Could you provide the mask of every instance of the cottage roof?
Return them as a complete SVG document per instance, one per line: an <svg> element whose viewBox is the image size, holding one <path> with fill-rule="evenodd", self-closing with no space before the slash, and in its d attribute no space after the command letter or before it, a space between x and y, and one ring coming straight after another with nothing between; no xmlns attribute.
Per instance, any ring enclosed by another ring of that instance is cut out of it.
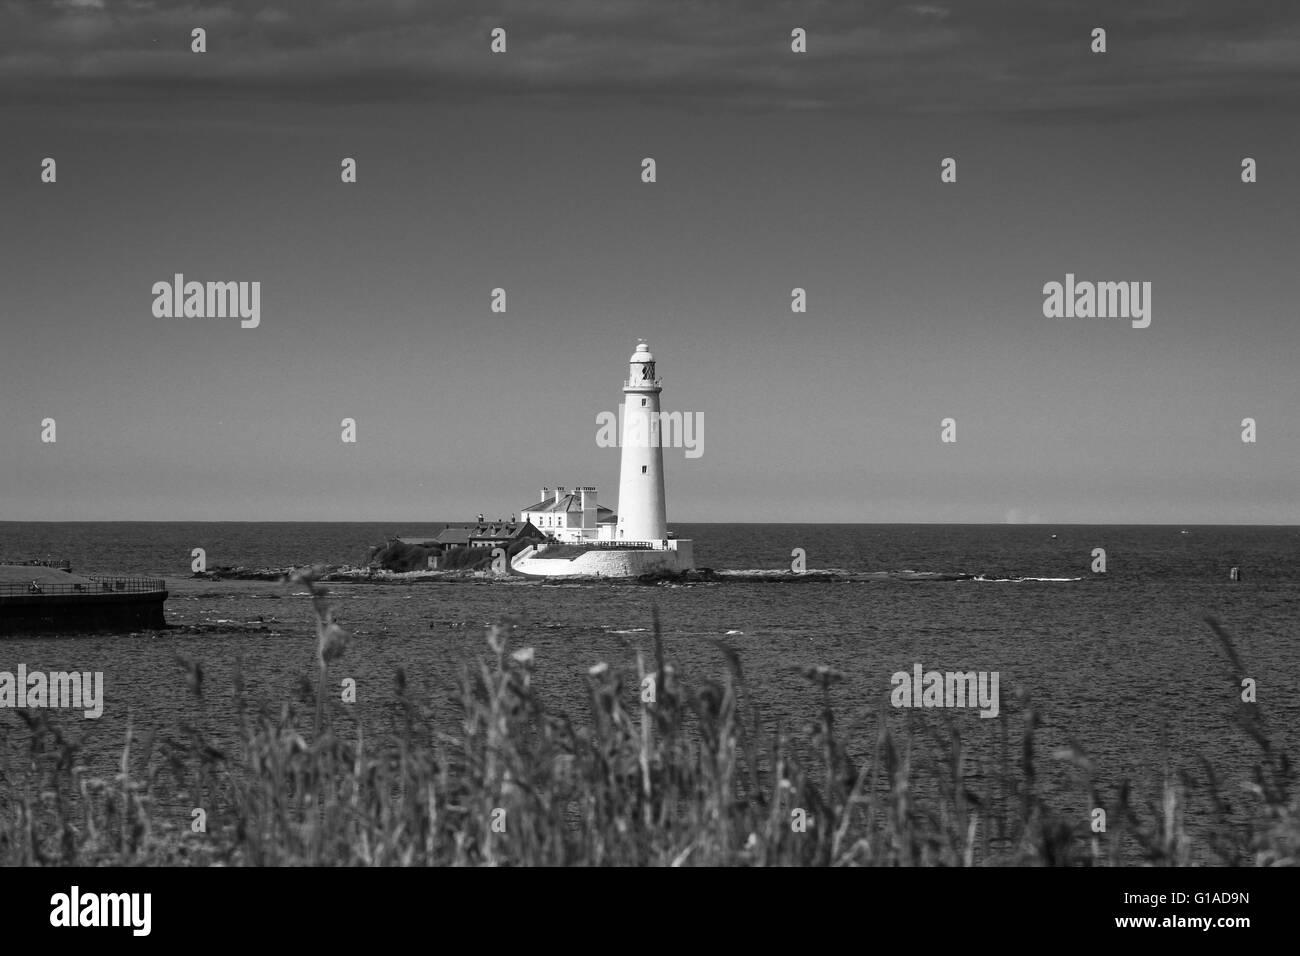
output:
<svg viewBox="0 0 1300 956"><path fill-rule="evenodd" d="M531 522L493 522L478 526L469 531L469 540L515 540L525 536L543 537L541 533Z"/></svg>
<svg viewBox="0 0 1300 956"><path fill-rule="evenodd" d="M580 495L572 492L568 492L560 496L558 501L552 498L541 501L522 509L521 513L580 513L583 509ZM597 505L598 522L604 522L613 518L614 514L611 509L602 505Z"/></svg>

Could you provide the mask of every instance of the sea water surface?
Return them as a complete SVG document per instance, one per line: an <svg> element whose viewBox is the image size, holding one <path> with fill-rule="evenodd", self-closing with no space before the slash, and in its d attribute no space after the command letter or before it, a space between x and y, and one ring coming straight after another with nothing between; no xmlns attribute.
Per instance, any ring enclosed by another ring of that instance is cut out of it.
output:
<svg viewBox="0 0 1300 956"><path fill-rule="evenodd" d="M372 727L392 704L394 673L401 667L412 692L444 715L461 664L485 653L483 626L507 614L518 622L515 645L535 648L536 685L553 706L584 716L587 668L601 660L633 676L638 649L652 659L651 614L657 608L668 654L688 680L722 676L725 666L715 640L736 648L765 721L797 735L819 712L821 695L799 671L824 664L845 675L831 692L839 727L858 756L870 755L881 719L900 730L909 712L890 704L891 676L919 664L926 670L998 672L1002 710L1020 720L1028 700L1041 712L1040 758L1066 806L1078 798L1064 766L1052 767L1051 753L1073 740L1093 755L1104 792L1131 778L1139 800L1157 800L1166 768L1199 774L1201 757L1209 760L1236 802L1254 758L1251 744L1231 723L1242 693L1204 619L1213 615L1234 636L1275 741L1296 759L1295 729L1300 718L1300 527L702 524L673 526L679 537L693 539L697 566L720 570L789 569L794 548L804 549L808 569L969 573L984 580L684 584L680 585L495 583L329 584L336 613L352 640L337 673L357 680L356 718ZM297 699L314 663L314 624L303 590L275 582L211 581L190 578L191 549L203 547L209 567L359 564L368 547L394 534L434 534L443 524L305 523L2 523L0 558L67 558L78 573L154 574L168 579L171 631L109 636L17 636L0 639L0 669L104 671L105 713L99 720L67 719L85 737L88 760L109 765L120 749L127 724L172 732L196 712L177 658L198 659L204 666L209 719L220 733L237 667L254 698ZM970 709L949 714L976 756L997 759L999 724ZM0 709L0 732L15 742L16 714ZM1092 571L1098 547L1105 550L1105 573ZM940 721L933 709L911 714Z"/></svg>

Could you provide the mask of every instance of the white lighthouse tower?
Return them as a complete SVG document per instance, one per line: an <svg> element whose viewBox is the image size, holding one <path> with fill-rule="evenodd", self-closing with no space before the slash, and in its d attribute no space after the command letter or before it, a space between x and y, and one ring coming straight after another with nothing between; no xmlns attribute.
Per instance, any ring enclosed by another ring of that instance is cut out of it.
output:
<svg viewBox="0 0 1300 956"><path fill-rule="evenodd" d="M643 340L630 358L629 375L623 386L624 398L622 419L620 489L617 514L616 539L626 541L662 541L667 539L667 527L660 425L660 381L656 376L655 359Z"/></svg>

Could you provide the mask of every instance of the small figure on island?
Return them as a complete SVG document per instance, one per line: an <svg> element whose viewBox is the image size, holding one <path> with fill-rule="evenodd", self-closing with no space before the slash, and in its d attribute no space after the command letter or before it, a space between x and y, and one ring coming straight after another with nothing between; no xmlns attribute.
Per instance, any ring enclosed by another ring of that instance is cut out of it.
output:
<svg viewBox="0 0 1300 956"><path fill-rule="evenodd" d="M37 594L43 593L43 590L37 581L33 580L29 588L29 592Z"/></svg>

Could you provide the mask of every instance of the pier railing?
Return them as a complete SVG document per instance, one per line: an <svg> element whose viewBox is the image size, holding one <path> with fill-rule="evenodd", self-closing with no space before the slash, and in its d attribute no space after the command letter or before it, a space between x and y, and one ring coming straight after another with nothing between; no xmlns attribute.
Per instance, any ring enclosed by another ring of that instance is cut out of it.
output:
<svg viewBox="0 0 1300 956"><path fill-rule="evenodd" d="M90 576L89 582L54 583L35 581L25 584L20 582L0 583L0 597L31 596L57 596L113 593L117 594L134 593L139 594L166 591L165 579L137 577L110 577Z"/></svg>
<svg viewBox="0 0 1300 956"><path fill-rule="evenodd" d="M611 540L605 539L562 540L556 540L540 544L536 553L542 553L553 548L568 548L588 550L606 549L611 550L663 550L663 542L651 541L635 541L619 539Z"/></svg>

